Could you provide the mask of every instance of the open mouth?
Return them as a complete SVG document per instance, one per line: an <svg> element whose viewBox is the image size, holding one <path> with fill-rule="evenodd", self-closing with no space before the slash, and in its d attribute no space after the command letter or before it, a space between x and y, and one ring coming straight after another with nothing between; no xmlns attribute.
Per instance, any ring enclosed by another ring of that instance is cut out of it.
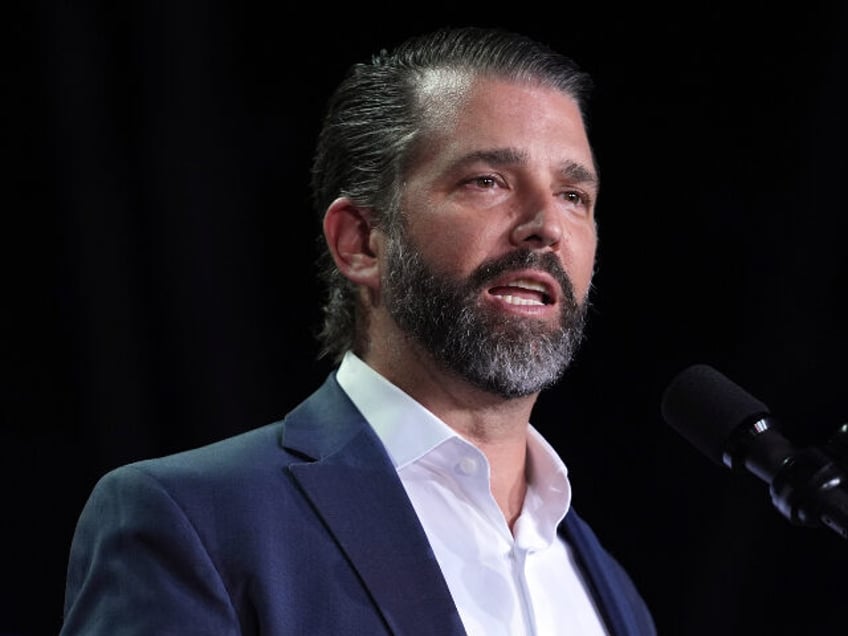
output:
<svg viewBox="0 0 848 636"><path fill-rule="evenodd" d="M493 287L488 291L491 295L496 296L505 303L513 305L530 306L544 306L554 304L554 298L547 286L539 282L526 279L517 279L506 284Z"/></svg>

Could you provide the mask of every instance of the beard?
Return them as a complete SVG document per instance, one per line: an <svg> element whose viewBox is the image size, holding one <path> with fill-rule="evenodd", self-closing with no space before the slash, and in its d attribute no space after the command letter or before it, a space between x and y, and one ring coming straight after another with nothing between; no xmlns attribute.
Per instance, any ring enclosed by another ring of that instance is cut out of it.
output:
<svg viewBox="0 0 848 636"><path fill-rule="evenodd" d="M587 304L577 302L572 283L555 255L522 249L483 263L465 280L438 272L424 261L419 251L401 229L390 237L387 254L388 268L382 284L384 299L388 312L399 326L445 367L479 388L504 398L517 398L533 394L556 383L570 364L582 340ZM480 302L481 294L495 278L506 272L527 269L542 270L554 277L562 289L560 323L553 325L533 318L514 316L490 309Z"/></svg>

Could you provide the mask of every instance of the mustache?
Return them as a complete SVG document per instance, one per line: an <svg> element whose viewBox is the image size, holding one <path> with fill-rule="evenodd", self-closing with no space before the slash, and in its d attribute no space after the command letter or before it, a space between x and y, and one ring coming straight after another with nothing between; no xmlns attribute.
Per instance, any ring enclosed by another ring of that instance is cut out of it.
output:
<svg viewBox="0 0 848 636"><path fill-rule="evenodd" d="M507 272L528 269L534 269L544 271L556 280L564 296L572 303L576 302L573 284L558 258L551 252L540 253L526 248L522 248L483 263L474 270L468 280L470 287L477 290L486 286L488 282Z"/></svg>

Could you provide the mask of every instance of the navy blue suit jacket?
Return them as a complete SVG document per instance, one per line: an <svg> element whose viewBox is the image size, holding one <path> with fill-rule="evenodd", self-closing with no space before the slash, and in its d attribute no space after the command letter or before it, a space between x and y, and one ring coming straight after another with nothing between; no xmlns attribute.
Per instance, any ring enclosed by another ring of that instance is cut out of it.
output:
<svg viewBox="0 0 848 636"><path fill-rule="evenodd" d="M123 466L104 476L95 487L81 515L71 548L62 636L163 636L260 634L273 635L363 635L396 634L450 636L464 633L461 621L424 532L382 444L331 375L323 386L281 421L195 450ZM651 616L628 576L598 543L590 528L571 510L561 530L572 545L611 635L653 635Z"/></svg>

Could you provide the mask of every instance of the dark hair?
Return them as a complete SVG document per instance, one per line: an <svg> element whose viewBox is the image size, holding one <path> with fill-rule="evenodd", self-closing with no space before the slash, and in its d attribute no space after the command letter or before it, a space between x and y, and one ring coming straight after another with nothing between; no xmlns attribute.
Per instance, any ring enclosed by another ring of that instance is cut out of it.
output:
<svg viewBox="0 0 848 636"><path fill-rule="evenodd" d="M383 50L368 63L354 64L330 99L318 140L312 167L312 194L316 210L320 216L338 196L347 196L358 205L371 209L375 226L391 227L396 223L403 171L424 126L427 109L422 83L436 71L453 71L468 77L490 76L521 82L533 82L560 90L575 99L586 122L586 102L592 87L590 78L569 58L526 36L501 30L476 27L442 29L406 40L390 52ZM330 355L338 362L346 351L355 348L364 327L357 315L357 290L338 270L325 247L320 262L320 276L328 291L323 309L324 321L319 337L322 357Z"/></svg>

